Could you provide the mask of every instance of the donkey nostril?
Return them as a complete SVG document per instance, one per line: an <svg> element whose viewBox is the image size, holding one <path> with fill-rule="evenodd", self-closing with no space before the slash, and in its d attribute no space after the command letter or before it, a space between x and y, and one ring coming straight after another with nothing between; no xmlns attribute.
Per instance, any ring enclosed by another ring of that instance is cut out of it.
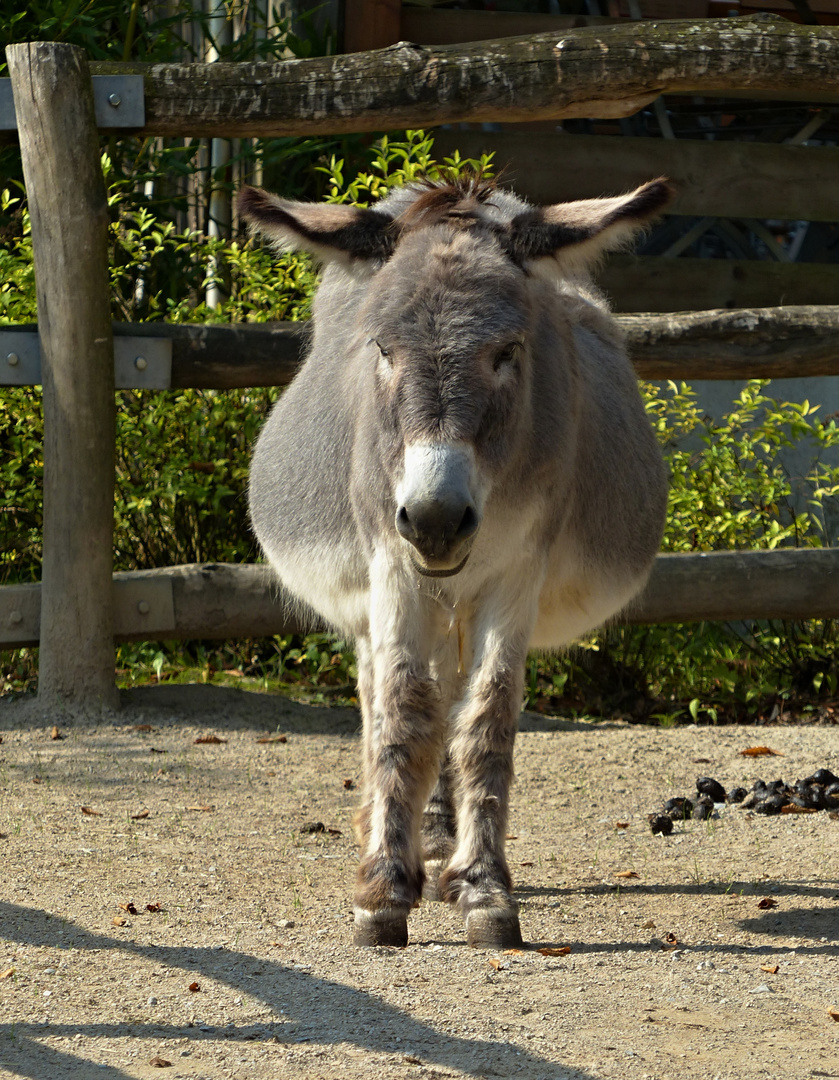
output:
<svg viewBox="0 0 839 1080"><path fill-rule="evenodd" d="M416 538L416 530L410 518L406 507L402 505L397 512L396 517L396 527L401 536L410 541Z"/></svg>
<svg viewBox="0 0 839 1080"><path fill-rule="evenodd" d="M471 505L467 505L455 534L456 539L463 540L471 536L477 531L479 524L479 519L476 510Z"/></svg>

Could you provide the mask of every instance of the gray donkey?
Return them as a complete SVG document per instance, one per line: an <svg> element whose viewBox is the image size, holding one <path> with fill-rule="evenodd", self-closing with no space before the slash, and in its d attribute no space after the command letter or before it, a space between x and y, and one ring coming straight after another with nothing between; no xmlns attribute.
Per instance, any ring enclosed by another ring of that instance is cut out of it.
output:
<svg viewBox="0 0 839 1080"><path fill-rule="evenodd" d="M255 447L249 499L255 532L283 587L303 608L355 640L363 721L364 795L356 826L362 850L354 901L356 945L406 945L408 914L424 894L460 905L470 946L511 947L522 943L505 846L514 743L528 649L559 649L621 610L645 583L662 534L666 495L665 471L618 329L585 273L602 252L624 244L670 200L669 184L658 179L626 195L535 208L476 175L410 184L369 208L289 202L255 188L244 188L237 203L241 216L281 246L308 250L326 265L314 306L312 350L296 378L278 401Z"/></svg>

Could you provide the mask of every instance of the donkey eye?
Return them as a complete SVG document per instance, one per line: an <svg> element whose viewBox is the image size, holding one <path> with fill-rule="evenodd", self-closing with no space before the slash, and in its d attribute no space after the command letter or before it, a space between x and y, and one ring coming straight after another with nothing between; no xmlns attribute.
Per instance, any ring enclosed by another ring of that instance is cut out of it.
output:
<svg viewBox="0 0 839 1080"><path fill-rule="evenodd" d="M379 350L382 357L390 364L392 364L392 359L389 350L384 347L378 340L375 343Z"/></svg>
<svg viewBox="0 0 839 1080"><path fill-rule="evenodd" d="M515 361L518 348L518 342L512 342L501 349L496 355L493 362L494 371L498 372L502 366L511 364Z"/></svg>

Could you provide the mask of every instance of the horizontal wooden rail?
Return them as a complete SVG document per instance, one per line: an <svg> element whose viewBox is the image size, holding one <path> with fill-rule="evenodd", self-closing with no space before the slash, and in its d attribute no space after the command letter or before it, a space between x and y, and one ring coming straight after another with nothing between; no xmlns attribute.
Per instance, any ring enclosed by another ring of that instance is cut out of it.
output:
<svg viewBox="0 0 839 1080"><path fill-rule="evenodd" d="M833 305L839 295L839 263L789 263L736 259L666 258L647 256L611 255L596 274L597 283L605 290L617 312L695 312L714 309L768 308L786 306Z"/></svg>
<svg viewBox="0 0 839 1080"><path fill-rule="evenodd" d="M675 380L810 377L839 375L839 306L800 306L616 316L626 335L629 352L638 376L648 380ZM114 323L114 338L171 342L171 388L228 389L288 385L304 357L308 336L308 323L281 323L218 325L143 323L136 324ZM0 341L14 341L12 335L35 333L36 326L0 327ZM9 365L5 351L0 351L0 385L4 384L3 369ZM136 379L138 389L148 384Z"/></svg>
<svg viewBox="0 0 839 1080"><path fill-rule="evenodd" d="M628 190L658 175L667 175L675 184L676 196L667 213L686 215L839 222L839 148L699 139L663 139L516 131L489 132L447 129L435 132L435 152L439 159L458 150L463 157L475 157L493 151L495 166L504 170L504 179L520 195L538 204L578 199Z"/></svg>
<svg viewBox="0 0 839 1080"><path fill-rule="evenodd" d="M659 555L647 588L624 614L622 622L641 623L829 618L839 617L839 550L786 550ZM114 575L115 640L216 640L302 632L317 625L303 618L279 589L266 565L192 564L174 567ZM38 645L40 629L40 587L38 583L0 587L0 647L7 649Z"/></svg>
<svg viewBox="0 0 839 1080"><path fill-rule="evenodd" d="M381 50L305 60L228 64L93 64L97 74L142 74L145 79L145 123L141 131L147 135L209 137L257 137L328 134L433 126L446 123L630 116L663 93L741 96L828 103L839 102L839 28L800 26L776 16L759 14L748 18L630 23L438 48L402 42Z"/></svg>

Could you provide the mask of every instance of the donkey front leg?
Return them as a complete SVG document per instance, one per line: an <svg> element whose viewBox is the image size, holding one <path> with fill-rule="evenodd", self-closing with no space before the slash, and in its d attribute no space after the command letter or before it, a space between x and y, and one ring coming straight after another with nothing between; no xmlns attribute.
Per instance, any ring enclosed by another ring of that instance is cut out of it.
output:
<svg viewBox="0 0 839 1080"><path fill-rule="evenodd" d="M442 898L458 903L465 918L469 946L503 948L522 945L517 904L511 894L512 882L505 855L509 794L513 772L513 748L523 692L525 647L515 648L497 638L486 642L467 695L454 719L454 729L450 752L453 768L458 778L457 848L439 881Z"/></svg>
<svg viewBox="0 0 839 1080"><path fill-rule="evenodd" d="M424 877L420 832L423 808L436 778L442 754L444 718L440 692L429 671L422 633L423 616L410 601L392 608L383 603L373 609L379 620L371 626L371 641L359 649L359 683L364 689L362 700L364 732L365 802L358 820L362 851L354 902L355 917L354 942L358 945L407 945L407 914L421 899Z"/></svg>

